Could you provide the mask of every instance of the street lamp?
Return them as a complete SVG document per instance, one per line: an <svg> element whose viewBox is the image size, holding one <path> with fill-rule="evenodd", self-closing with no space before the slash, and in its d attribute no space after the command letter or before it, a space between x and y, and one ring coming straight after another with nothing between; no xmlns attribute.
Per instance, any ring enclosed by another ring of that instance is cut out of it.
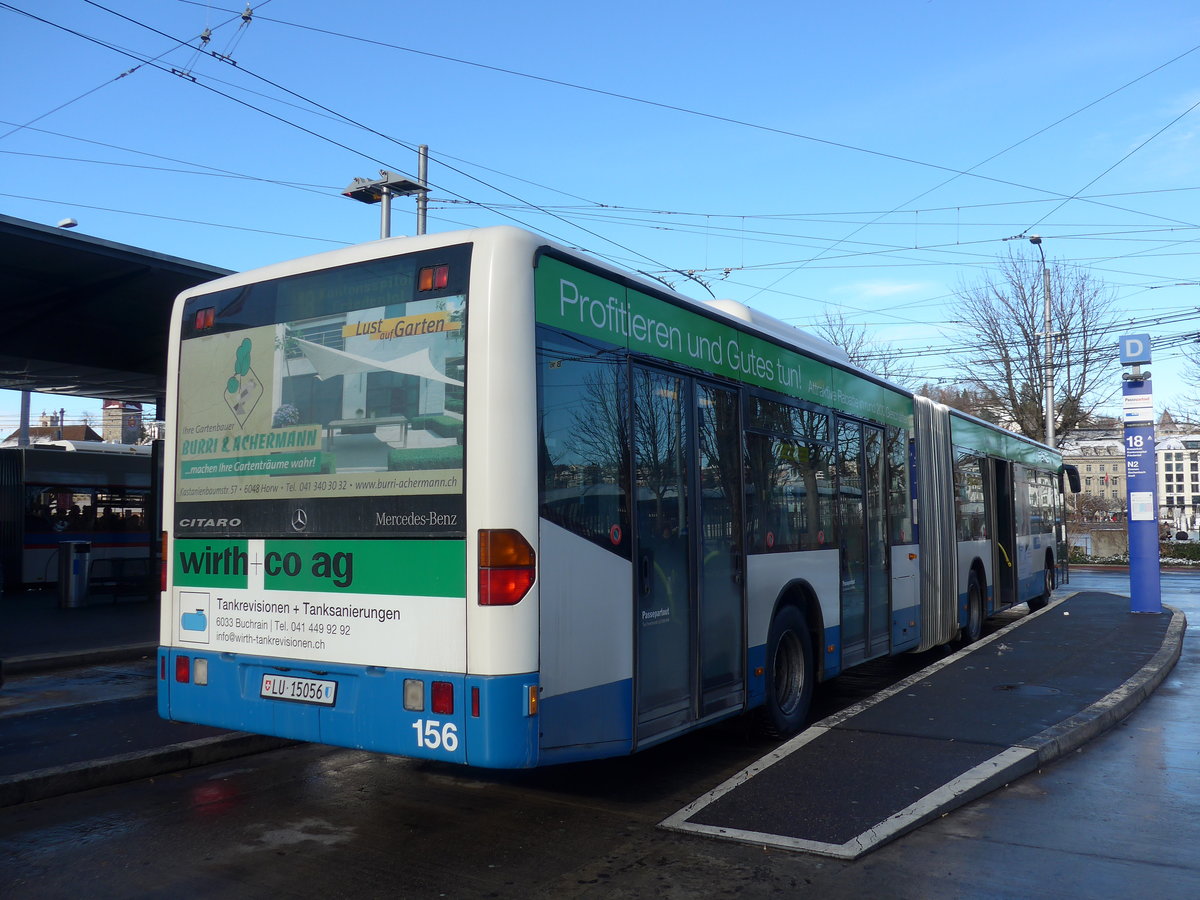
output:
<svg viewBox="0 0 1200 900"><path fill-rule="evenodd" d="M428 188L426 179L427 159L427 145L420 145L418 159L419 170L416 181L386 170L380 170L380 178L374 180L356 177L343 192L344 196L369 204L381 203L381 238L390 238L391 200L392 196L406 196L417 195L417 235L426 234L426 217Z"/></svg>
<svg viewBox="0 0 1200 900"><path fill-rule="evenodd" d="M1054 403L1054 376L1052 359L1053 347L1051 293L1050 282L1050 272L1046 264L1045 255L1042 246L1042 238L1038 235L1029 235L1029 241L1037 247L1041 256L1044 292L1045 375L1045 443L1052 448L1056 444Z"/></svg>

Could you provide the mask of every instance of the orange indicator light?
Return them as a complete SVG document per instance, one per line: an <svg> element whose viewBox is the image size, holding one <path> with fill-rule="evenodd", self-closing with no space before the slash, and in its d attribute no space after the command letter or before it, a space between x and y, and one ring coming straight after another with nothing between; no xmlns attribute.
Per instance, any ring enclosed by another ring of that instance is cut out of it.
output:
<svg viewBox="0 0 1200 900"><path fill-rule="evenodd" d="M449 277L449 265L438 265L422 268L418 274L418 291L428 291L447 288Z"/></svg>

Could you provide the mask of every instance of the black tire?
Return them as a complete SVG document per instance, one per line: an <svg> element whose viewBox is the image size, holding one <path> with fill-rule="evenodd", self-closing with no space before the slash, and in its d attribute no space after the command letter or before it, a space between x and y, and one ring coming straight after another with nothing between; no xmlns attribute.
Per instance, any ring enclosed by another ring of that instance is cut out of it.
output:
<svg viewBox="0 0 1200 900"><path fill-rule="evenodd" d="M1052 559L1047 557L1044 570L1043 583L1043 593L1037 597L1033 598L1028 601L1028 606L1031 611L1036 611L1041 609L1048 605L1055 583L1055 571Z"/></svg>
<svg viewBox="0 0 1200 900"><path fill-rule="evenodd" d="M976 574L973 570L969 576L967 594L968 615L966 625L960 629L957 646L965 647L979 640L982 636L985 613L983 588Z"/></svg>
<svg viewBox="0 0 1200 900"><path fill-rule="evenodd" d="M777 611L770 626L766 650L766 698L762 718L763 729L774 737L788 737L800 731L807 722L811 706L815 677L814 651L806 621L802 613L794 606L783 606Z"/></svg>

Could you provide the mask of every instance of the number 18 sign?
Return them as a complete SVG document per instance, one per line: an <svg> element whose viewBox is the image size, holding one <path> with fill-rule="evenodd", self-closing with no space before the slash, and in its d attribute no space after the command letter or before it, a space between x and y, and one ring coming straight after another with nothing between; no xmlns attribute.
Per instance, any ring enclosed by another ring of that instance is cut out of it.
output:
<svg viewBox="0 0 1200 900"><path fill-rule="evenodd" d="M1124 381L1125 417L1124 433L1127 497L1129 513L1128 532L1130 564L1131 612L1162 613L1156 491L1157 478L1152 398L1148 379L1143 381ZM1130 417L1131 408L1137 417Z"/></svg>

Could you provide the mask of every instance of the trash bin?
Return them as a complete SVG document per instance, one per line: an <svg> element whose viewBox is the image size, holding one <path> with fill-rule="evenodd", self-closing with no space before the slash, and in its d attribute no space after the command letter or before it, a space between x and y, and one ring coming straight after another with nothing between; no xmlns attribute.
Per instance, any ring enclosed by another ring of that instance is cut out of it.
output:
<svg viewBox="0 0 1200 900"><path fill-rule="evenodd" d="M59 571L58 575L59 605L62 608L84 607L87 599L91 549L91 543L82 541L66 541L59 544Z"/></svg>

